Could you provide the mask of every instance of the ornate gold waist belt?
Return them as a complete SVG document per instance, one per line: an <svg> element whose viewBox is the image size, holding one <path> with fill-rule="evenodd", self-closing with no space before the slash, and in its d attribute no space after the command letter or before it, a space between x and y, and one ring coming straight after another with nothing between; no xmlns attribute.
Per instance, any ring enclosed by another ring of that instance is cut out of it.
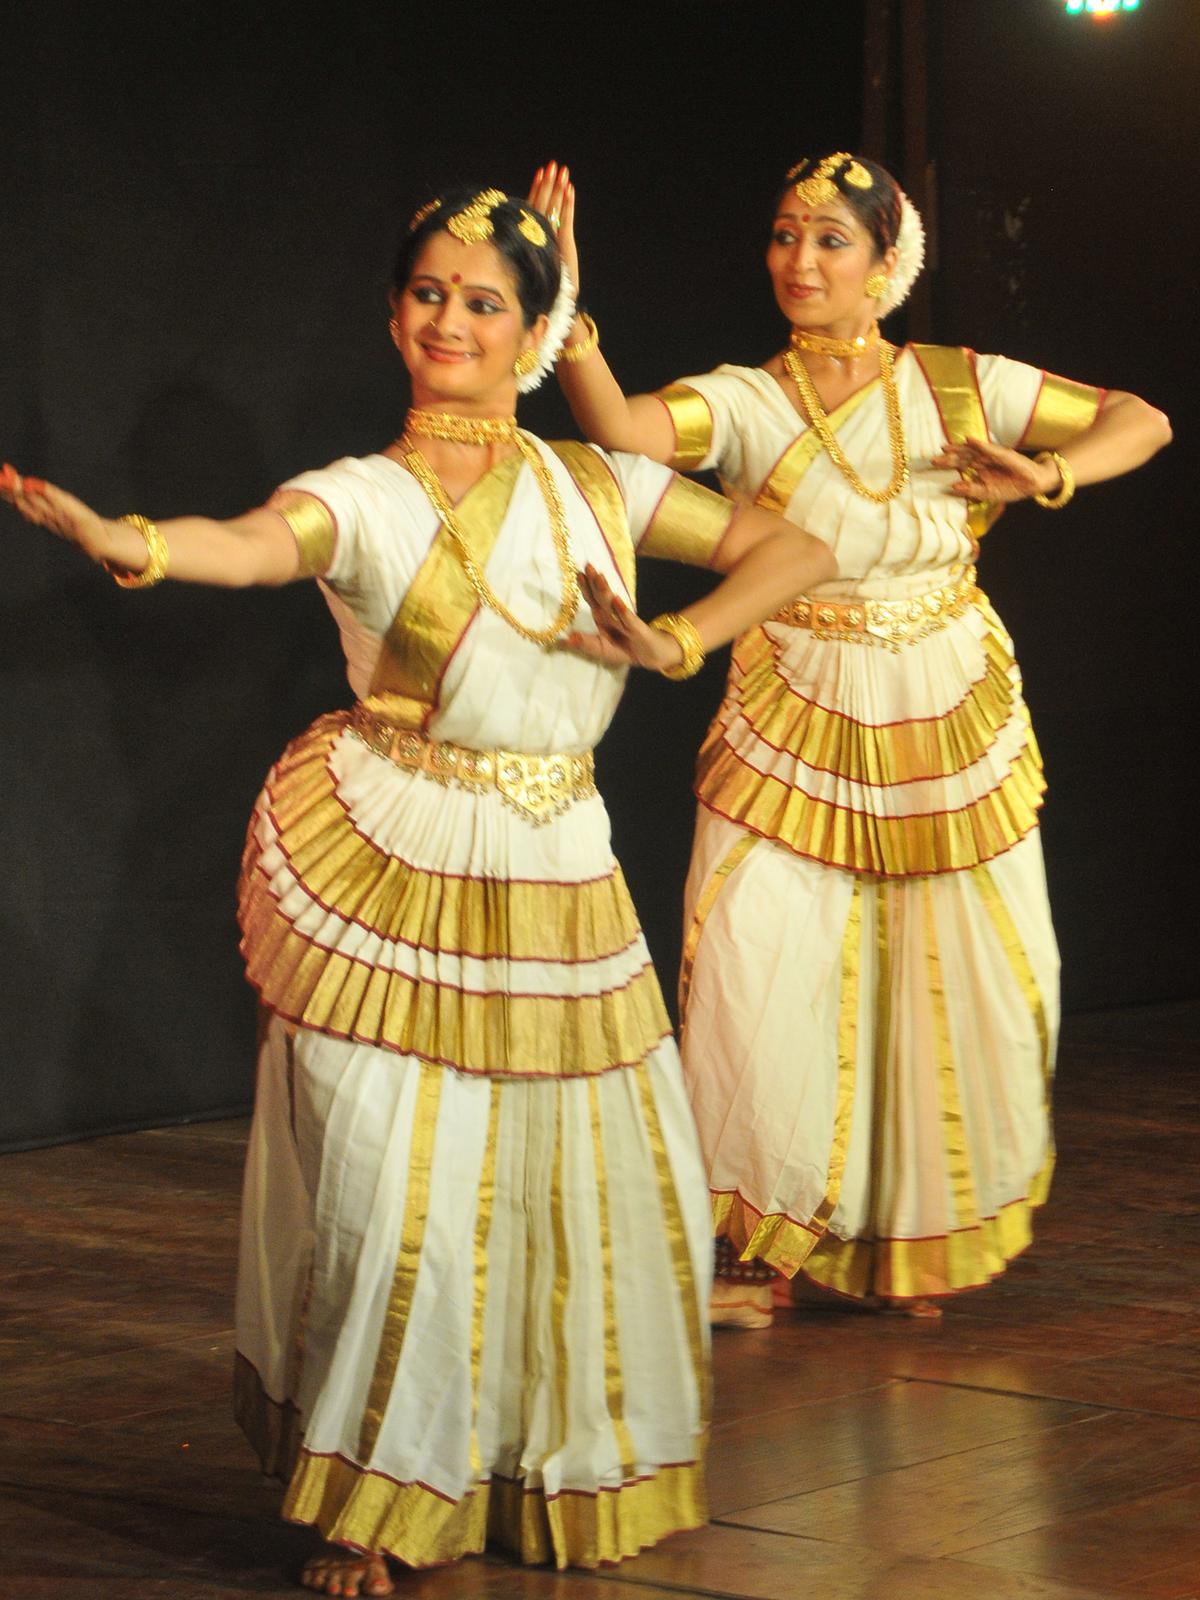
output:
<svg viewBox="0 0 1200 1600"><path fill-rule="evenodd" d="M801 597L781 609L772 620L798 627L810 628L816 637L880 645L895 650L944 626L949 619L963 614L978 595L975 567L967 568L955 582L926 593L896 600L867 599L844 601L827 601Z"/></svg>
<svg viewBox="0 0 1200 1600"><path fill-rule="evenodd" d="M437 782L479 792L495 789L506 803L534 825L542 825L569 808L574 802L595 795L594 754L527 754L498 749L483 751L431 739L420 731L396 726L359 703L354 708L349 725L353 733L375 753Z"/></svg>

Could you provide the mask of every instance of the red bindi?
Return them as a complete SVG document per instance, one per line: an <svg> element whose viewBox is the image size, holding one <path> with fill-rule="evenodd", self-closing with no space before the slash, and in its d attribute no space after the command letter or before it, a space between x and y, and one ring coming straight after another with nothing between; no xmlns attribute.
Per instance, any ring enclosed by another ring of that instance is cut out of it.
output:
<svg viewBox="0 0 1200 1600"><path fill-rule="evenodd" d="M452 282L455 286L462 282L462 278L461 274L456 273L452 275Z"/></svg>
<svg viewBox="0 0 1200 1600"><path fill-rule="evenodd" d="M804 214L801 220L805 223L811 222L811 218L810 214Z"/></svg>

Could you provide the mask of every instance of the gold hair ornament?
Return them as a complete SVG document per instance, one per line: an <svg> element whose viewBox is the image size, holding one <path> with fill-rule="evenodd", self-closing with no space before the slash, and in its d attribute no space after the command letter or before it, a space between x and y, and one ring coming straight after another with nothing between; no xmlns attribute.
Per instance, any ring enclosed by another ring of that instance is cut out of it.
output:
<svg viewBox="0 0 1200 1600"><path fill-rule="evenodd" d="M858 359L877 346L881 340L879 325L875 321L866 333L851 339L841 339L821 334L796 326L792 328L789 341L792 349L825 356L837 361Z"/></svg>
<svg viewBox="0 0 1200 1600"><path fill-rule="evenodd" d="M853 187L863 190L867 190L873 188L873 179L869 171L857 160L852 160L844 174L845 181Z"/></svg>
<svg viewBox="0 0 1200 1600"><path fill-rule="evenodd" d="M465 244L475 244L485 242L492 237L494 230L491 213L495 208L504 203L507 198L504 192L497 189L487 189L476 196L474 200L462 210L450 217L446 225L449 232Z"/></svg>
<svg viewBox="0 0 1200 1600"><path fill-rule="evenodd" d="M784 363L799 392L811 425L834 464L856 493L875 504L885 504L899 494L910 478L898 393L894 375L895 347L883 340L879 346L879 359L893 469L891 481L883 489L874 489L865 484L845 455L833 431L812 379L797 354L790 348L783 352Z"/></svg>
<svg viewBox="0 0 1200 1600"><path fill-rule="evenodd" d="M599 348L599 338L597 326L593 318L587 312L577 312L578 317L587 330L585 338L577 342L563 344L558 355L558 361L570 364L581 362Z"/></svg>
<svg viewBox="0 0 1200 1600"><path fill-rule="evenodd" d="M805 204L815 208L840 199L840 190L832 180L834 175L843 164L853 160L848 152L838 152L824 158L808 176L795 183L794 194ZM790 181L807 165L807 158L791 169L788 175Z"/></svg>
<svg viewBox="0 0 1200 1600"><path fill-rule="evenodd" d="M1073 497L1076 485L1072 469L1063 456L1056 451L1051 450L1041 452L1034 458L1036 462L1052 461L1058 471L1060 478L1060 486L1054 494L1036 494L1032 497L1036 504L1044 508L1054 510L1062 509Z"/></svg>
<svg viewBox="0 0 1200 1600"><path fill-rule="evenodd" d="M121 516L119 521L136 529L146 541L148 558L146 566L139 572L125 570L107 561L101 563L120 587L130 589L144 589L158 583L167 575L169 554L167 541L155 522L141 515L132 513Z"/></svg>
<svg viewBox="0 0 1200 1600"><path fill-rule="evenodd" d="M517 439L516 416L496 417L478 417L413 408L407 412L403 434L467 444L485 445L506 443L515 445Z"/></svg>
<svg viewBox="0 0 1200 1600"><path fill-rule="evenodd" d="M441 207L442 201L440 197L436 197L420 207L414 214L410 222L408 232L413 233L423 221Z"/></svg>
<svg viewBox="0 0 1200 1600"><path fill-rule="evenodd" d="M673 681L683 681L697 674L705 663L706 653L698 632L690 620L678 613L664 613L650 621L649 627L672 638L680 647L682 659L676 666L663 669L663 675Z"/></svg>
<svg viewBox="0 0 1200 1600"><path fill-rule="evenodd" d="M418 481L441 518L469 583L479 602L499 615L505 623L526 640L543 648L551 647L572 620L579 606L580 593L575 562L570 548L566 517L562 499L546 464L536 446L514 428L513 441L536 478L545 505L563 582L562 600L554 620L546 628L533 628L520 621L502 602L486 580L442 483L424 457L413 447L403 455L403 463Z"/></svg>
<svg viewBox="0 0 1200 1600"><path fill-rule="evenodd" d="M518 229L525 239L538 248L543 248L547 242L547 236L537 219L522 207Z"/></svg>

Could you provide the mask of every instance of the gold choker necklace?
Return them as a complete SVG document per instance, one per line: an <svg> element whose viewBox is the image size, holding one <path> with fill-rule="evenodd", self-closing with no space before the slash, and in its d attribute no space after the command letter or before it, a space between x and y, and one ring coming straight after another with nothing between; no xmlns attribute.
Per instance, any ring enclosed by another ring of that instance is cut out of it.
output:
<svg viewBox="0 0 1200 1600"><path fill-rule="evenodd" d="M793 326L789 342L793 350L804 351L838 360L847 360L861 357L879 344L881 336L878 322L874 322L865 335L860 335L853 339L839 339Z"/></svg>
<svg viewBox="0 0 1200 1600"><path fill-rule="evenodd" d="M516 416L498 417L473 417L450 413L427 411L413 408L407 413L404 430L406 434L466 444L484 445L517 442Z"/></svg>

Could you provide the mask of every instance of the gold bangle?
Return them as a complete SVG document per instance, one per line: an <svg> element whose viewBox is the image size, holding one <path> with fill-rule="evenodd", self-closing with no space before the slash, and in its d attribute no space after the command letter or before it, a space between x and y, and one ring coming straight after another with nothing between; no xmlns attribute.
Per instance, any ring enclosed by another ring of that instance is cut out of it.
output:
<svg viewBox="0 0 1200 1600"><path fill-rule="evenodd" d="M1051 450L1041 452L1034 458L1036 462L1053 461L1060 475L1060 486L1055 494L1036 494L1032 497L1036 503L1046 509L1057 510L1063 508L1071 499L1075 492L1075 478L1069 463L1056 451Z"/></svg>
<svg viewBox="0 0 1200 1600"><path fill-rule="evenodd" d="M651 620L649 624L651 628L668 635L676 641L682 653L682 659L677 666L663 669L663 675L673 681L684 681L699 672L706 659L706 653L696 627L685 617L676 613L665 613Z"/></svg>
<svg viewBox="0 0 1200 1600"><path fill-rule="evenodd" d="M152 520L138 514L126 514L117 521L135 528L144 537L147 547L148 557L146 566L139 572L127 571L105 560L101 563L120 587L132 589L148 588L161 581L167 574L169 553L166 538Z"/></svg>
<svg viewBox="0 0 1200 1600"><path fill-rule="evenodd" d="M564 344L560 349L558 360L570 364L579 362L587 358L591 353L599 348L599 338L597 326L593 318L587 312L579 312L578 316L588 330L586 339L573 344Z"/></svg>

